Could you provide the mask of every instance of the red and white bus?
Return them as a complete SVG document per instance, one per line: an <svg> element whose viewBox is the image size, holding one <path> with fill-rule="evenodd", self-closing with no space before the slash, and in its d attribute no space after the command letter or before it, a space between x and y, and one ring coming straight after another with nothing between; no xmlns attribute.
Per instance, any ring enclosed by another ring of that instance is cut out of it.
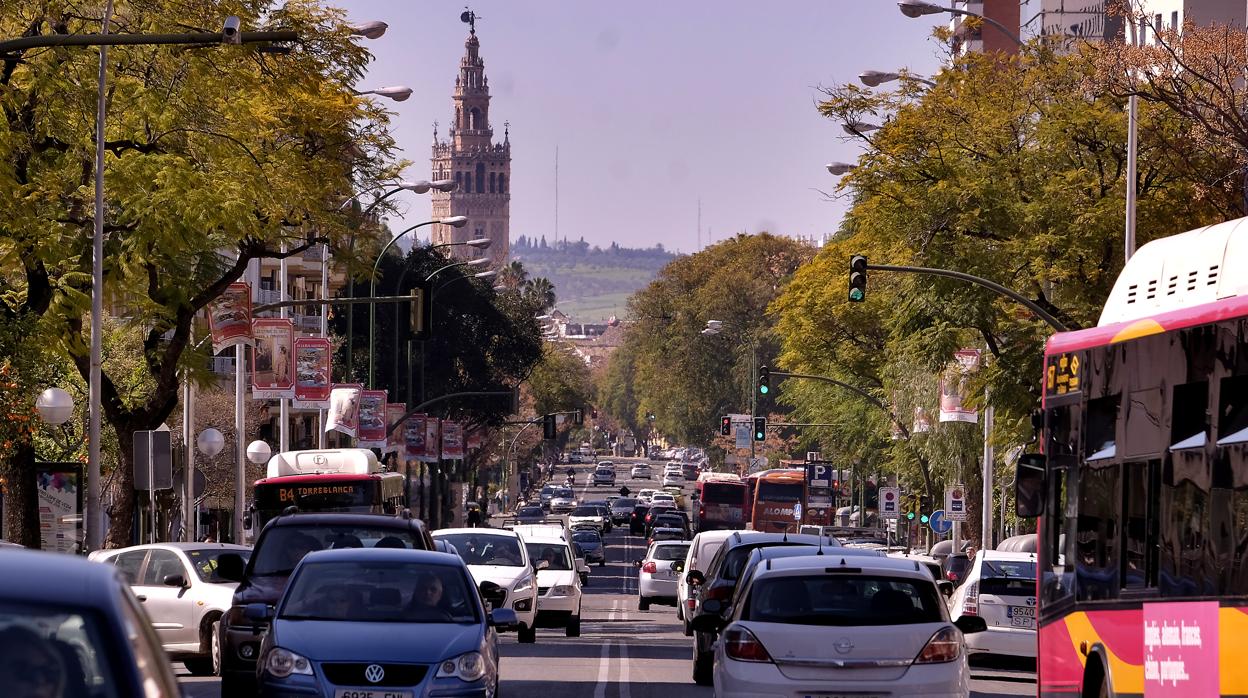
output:
<svg viewBox="0 0 1248 698"><path fill-rule="evenodd" d="M747 506L746 485L738 475L732 473L702 472L697 478L694 488L696 493L695 526L698 531L704 531L722 529L741 529L745 527Z"/></svg>
<svg viewBox="0 0 1248 698"><path fill-rule="evenodd" d="M1248 219L1239 219L1148 243L1133 256L1118 279L1096 327L1057 334L1048 340L1044 360L1042 454L1029 454L1020 459L1016 481L1020 515L1039 515L1038 578L1038 691L1041 696L1170 695L1211 696L1248 695L1248 441Z"/></svg>
<svg viewBox="0 0 1248 698"><path fill-rule="evenodd" d="M776 468L762 471L751 476L754 481L751 526L753 530L771 532L789 531L798 532L803 521L802 514L806 506L806 478L804 470Z"/></svg>
<svg viewBox="0 0 1248 698"><path fill-rule="evenodd" d="M268 462L266 477L255 482L252 523L252 531L257 535L267 522L292 505L302 512L345 512L395 514L406 506L404 475L396 472L387 472L370 449L342 449L291 451L273 455Z"/></svg>

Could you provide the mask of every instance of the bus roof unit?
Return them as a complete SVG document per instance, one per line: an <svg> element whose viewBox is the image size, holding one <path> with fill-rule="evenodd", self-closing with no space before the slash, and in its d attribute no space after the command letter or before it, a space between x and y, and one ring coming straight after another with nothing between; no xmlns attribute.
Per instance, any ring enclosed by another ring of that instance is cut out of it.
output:
<svg viewBox="0 0 1248 698"><path fill-rule="evenodd" d="M364 475L383 472L384 468L370 449L329 449L321 450L289 451L276 454L268 460L266 477L270 478L296 475L335 474L349 474Z"/></svg>

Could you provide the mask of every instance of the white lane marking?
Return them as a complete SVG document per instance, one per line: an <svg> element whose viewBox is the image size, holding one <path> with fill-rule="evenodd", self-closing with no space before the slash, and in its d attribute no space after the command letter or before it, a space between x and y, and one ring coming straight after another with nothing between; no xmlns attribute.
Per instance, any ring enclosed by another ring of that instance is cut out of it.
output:
<svg viewBox="0 0 1248 698"><path fill-rule="evenodd" d="M597 681L594 693L594 698L605 698L610 666L610 648L612 643L609 641L603 642Z"/></svg>
<svg viewBox="0 0 1248 698"><path fill-rule="evenodd" d="M628 643L622 640L619 644L620 658L619 656L620 668L618 682L619 684L620 698L631 698L629 683L629 662L627 650Z"/></svg>

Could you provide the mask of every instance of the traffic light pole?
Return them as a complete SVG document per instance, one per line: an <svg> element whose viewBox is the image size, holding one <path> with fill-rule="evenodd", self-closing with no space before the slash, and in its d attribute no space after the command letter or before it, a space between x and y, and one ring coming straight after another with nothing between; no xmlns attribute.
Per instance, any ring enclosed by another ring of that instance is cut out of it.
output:
<svg viewBox="0 0 1248 698"><path fill-rule="evenodd" d="M879 271L889 271L942 276L969 282L989 289L1001 295L1005 296L1026 307L1057 331L1062 332L1070 331L1067 325L1055 318L1037 303L1006 287L984 278L956 271L944 269L906 266L867 264L865 269Z"/></svg>

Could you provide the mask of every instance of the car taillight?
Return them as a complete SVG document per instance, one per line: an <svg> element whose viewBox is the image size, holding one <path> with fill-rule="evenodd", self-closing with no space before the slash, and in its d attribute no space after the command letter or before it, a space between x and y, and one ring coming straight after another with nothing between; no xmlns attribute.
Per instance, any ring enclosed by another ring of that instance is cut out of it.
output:
<svg viewBox="0 0 1248 698"><path fill-rule="evenodd" d="M964 599L962 607L962 615L978 615L978 581L971 582L966 586Z"/></svg>
<svg viewBox="0 0 1248 698"><path fill-rule="evenodd" d="M954 627L944 627L933 635L914 661L915 664L941 663L953 661L958 658L961 651L962 641L960 633Z"/></svg>
<svg viewBox="0 0 1248 698"><path fill-rule="evenodd" d="M755 662L772 662L771 657L756 636L747 629L739 627L734 627L727 630L724 634L723 639L725 653L729 658L740 661Z"/></svg>
<svg viewBox="0 0 1248 698"><path fill-rule="evenodd" d="M704 506L699 506L698 514L699 518L705 518L705 510Z"/></svg>
<svg viewBox="0 0 1248 698"><path fill-rule="evenodd" d="M645 573L652 574L657 571L657 564L653 561L648 561L641 567L641 571Z"/></svg>

